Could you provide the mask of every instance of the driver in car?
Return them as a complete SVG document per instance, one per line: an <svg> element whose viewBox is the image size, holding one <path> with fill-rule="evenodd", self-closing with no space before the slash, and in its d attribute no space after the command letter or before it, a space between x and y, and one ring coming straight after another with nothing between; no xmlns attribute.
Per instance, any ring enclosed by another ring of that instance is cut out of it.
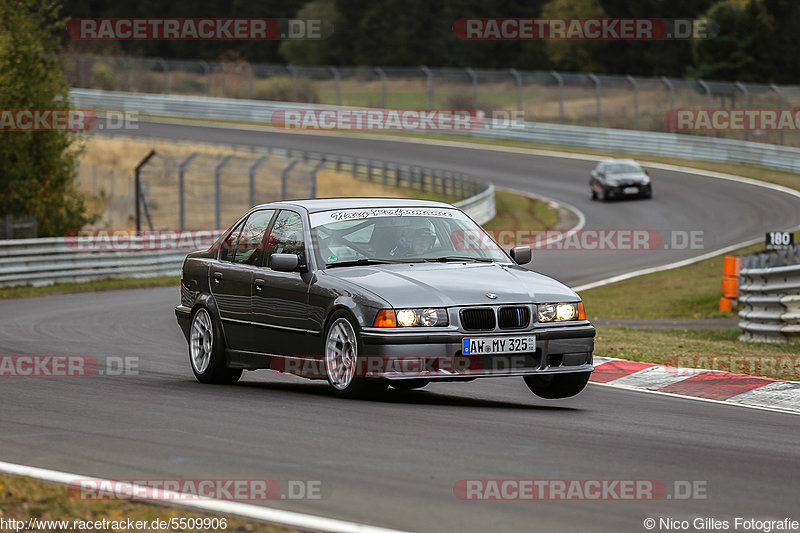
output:
<svg viewBox="0 0 800 533"><path fill-rule="evenodd" d="M389 252L392 258L418 257L430 250L433 246L436 240L436 235L435 230L431 222L423 219L422 223L413 225L401 232L401 236L396 246Z"/></svg>

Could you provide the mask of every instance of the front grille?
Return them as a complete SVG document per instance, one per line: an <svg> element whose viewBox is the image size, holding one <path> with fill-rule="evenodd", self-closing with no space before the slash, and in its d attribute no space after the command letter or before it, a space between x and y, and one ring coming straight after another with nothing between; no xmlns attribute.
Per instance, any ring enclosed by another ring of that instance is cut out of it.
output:
<svg viewBox="0 0 800 533"><path fill-rule="evenodd" d="M528 308L524 307L501 307L498 312L498 318L500 329L517 329L527 327L530 319L530 314Z"/></svg>
<svg viewBox="0 0 800 533"><path fill-rule="evenodd" d="M466 330L491 330L495 328L495 314L493 308L474 308L472 309L463 309L460 314L462 326Z"/></svg>

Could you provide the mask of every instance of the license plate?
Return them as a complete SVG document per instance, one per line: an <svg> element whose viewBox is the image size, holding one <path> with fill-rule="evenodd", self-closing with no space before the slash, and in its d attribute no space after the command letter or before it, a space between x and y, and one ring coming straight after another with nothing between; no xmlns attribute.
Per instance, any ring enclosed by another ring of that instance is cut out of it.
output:
<svg viewBox="0 0 800 533"><path fill-rule="evenodd" d="M532 352L536 350L535 336L507 336L505 337L489 337L467 338L462 338L462 355L519 353L524 352Z"/></svg>
<svg viewBox="0 0 800 533"><path fill-rule="evenodd" d="M623 192L626 194L635 194L639 192L639 191L638 187L627 187L623 189Z"/></svg>

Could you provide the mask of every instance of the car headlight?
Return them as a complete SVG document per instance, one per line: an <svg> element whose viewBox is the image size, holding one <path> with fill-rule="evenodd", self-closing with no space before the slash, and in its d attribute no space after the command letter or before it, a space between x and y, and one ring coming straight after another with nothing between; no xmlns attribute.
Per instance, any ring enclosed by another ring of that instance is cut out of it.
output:
<svg viewBox="0 0 800 533"><path fill-rule="evenodd" d="M379 311L373 324L376 327L385 327L446 326L450 324L446 310L442 308L417 308L414 309L383 310Z"/></svg>
<svg viewBox="0 0 800 533"><path fill-rule="evenodd" d="M538 322L566 321L573 320L585 320L586 318L582 302L574 303L559 303L555 304L547 303L537 305L538 317Z"/></svg>
<svg viewBox="0 0 800 533"><path fill-rule="evenodd" d="M642 179L642 184L646 185L650 183L651 180L649 176L644 176Z"/></svg>
<svg viewBox="0 0 800 533"><path fill-rule="evenodd" d="M618 180L610 178L607 178L607 184L611 186L617 186L619 182L618 181Z"/></svg>

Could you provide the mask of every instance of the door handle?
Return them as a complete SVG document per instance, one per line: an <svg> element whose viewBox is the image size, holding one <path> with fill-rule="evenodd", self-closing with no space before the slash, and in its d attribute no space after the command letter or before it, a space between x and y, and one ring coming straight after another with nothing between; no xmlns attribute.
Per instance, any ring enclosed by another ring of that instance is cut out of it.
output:
<svg viewBox="0 0 800 533"><path fill-rule="evenodd" d="M213 275L214 278L217 283L223 279L223 273L221 272L214 272Z"/></svg>
<svg viewBox="0 0 800 533"><path fill-rule="evenodd" d="M255 279L254 283L256 290L257 290L261 291L265 284L265 280L263 279Z"/></svg>

